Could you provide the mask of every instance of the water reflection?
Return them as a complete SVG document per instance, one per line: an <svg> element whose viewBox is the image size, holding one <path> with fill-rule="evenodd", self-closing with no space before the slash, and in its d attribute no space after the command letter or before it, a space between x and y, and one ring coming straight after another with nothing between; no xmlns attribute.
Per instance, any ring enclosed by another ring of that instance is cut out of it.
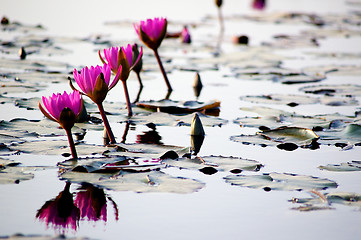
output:
<svg viewBox="0 0 361 240"><path fill-rule="evenodd" d="M46 202L37 212L36 216L41 222L45 222L47 226L52 228L58 232L63 233L70 229L71 230L77 231L79 226L79 221L91 221L95 222L101 220L107 223L107 202L109 201L113 207L115 215L116 222L119 218L117 205L110 197L105 194L104 190L88 183L83 183L76 194L75 201L73 195L70 191L71 182L67 182L63 191L60 192L57 197Z"/></svg>
<svg viewBox="0 0 361 240"><path fill-rule="evenodd" d="M76 195L75 201L75 205L79 208L80 212L81 220L96 221L101 220L105 222L107 221L107 201L106 196L103 189L96 187L91 184L87 183L83 183L79 190L79 191ZM118 211L116 203L109 198L114 206L115 212L115 219L118 220Z"/></svg>
<svg viewBox="0 0 361 240"><path fill-rule="evenodd" d="M155 124L151 123L147 123L149 124L145 124L151 129L150 131L146 131L141 134L137 135L137 143L158 144L164 144L160 141L162 138L156 130L156 128Z"/></svg>
<svg viewBox="0 0 361 240"><path fill-rule="evenodd" d="M46 202L37 212L36 217L41 221L46 223L47 227L51 226L51 227L60 232L65 232L65 230L70 229L77 230L80 217L80 210L75 205L73 200L73 196L69 191L71 183L67 182L65 186L64 190L59 193L58 196L53 199Z"/></svg>

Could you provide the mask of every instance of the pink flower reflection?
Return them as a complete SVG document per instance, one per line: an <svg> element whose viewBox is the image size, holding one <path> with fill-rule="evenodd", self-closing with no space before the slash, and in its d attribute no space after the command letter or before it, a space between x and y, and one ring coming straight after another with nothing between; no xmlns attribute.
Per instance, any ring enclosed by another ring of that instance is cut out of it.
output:
<svg viewBox="0 0 361 240"><path fill-rule="evenodd" d="M101 220L107 223L107 199L103 189L99 188L87 183L84 183L79 191L76 195L75 201L75 205L80 209L81 217L82 220L97 221ZM115 211L115 219L118 220L118 210L116 204L110 199L108 199L112 201Z"/></svg>
<svg viewBox="0 0 361 240"><path fill-rule="evenodd" d="M55 198L46 202L37 212L36 217L41 221L46 223L47 227L51 226L51 227L60 232L64 232L69 229L77 230L80 217L80 212L78 208L74 204L72 195L69 191L71 183L66 183L64 190Z"/></svg>

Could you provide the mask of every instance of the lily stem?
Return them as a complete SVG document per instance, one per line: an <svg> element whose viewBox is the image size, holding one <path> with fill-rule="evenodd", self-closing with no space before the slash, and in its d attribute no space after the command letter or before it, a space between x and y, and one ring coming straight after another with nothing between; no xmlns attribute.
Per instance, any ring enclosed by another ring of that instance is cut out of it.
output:
<svg viewBox="0 0 361 240"><path fill-rule="evenodd" d="M173 90L167 77L167 75L164 68L159 55L157 49L154 49L154 53L156 57L158 64L163 75L165 81L168 88L168 91L171 92Z"/></svg>
<svg viewBox="0 0 361 240"><path fill-rule="evenodd" d="M143 87L142 81L140 76L140 72L135 72L139 83L140 87Z"/></svg>
<svg viewBox="0 0 361 240"><path fill-rule="evenodd" d="M71 151L71 152L73 159L77 159L78 158L77 153L75 147L74 141L72 136L71 129L65 129L67 134L69 144Z"/></svg>
<svg viewBox="0 0 361 240"><path fill-rule="evenodd" d="M128 112L128 116L131 117L133 114L130 100L129 95L128 89L127 86L126 81L122 81L125 95L126 99L127 108Z"/></svg>
<svg viewBox="0 0 361 240"><path fill-rule="evenodd" d="M107 133L110 140L111 145L112 144L116 143L114 135L111 129L107 118L103 107L102 103L98 104L97 104L105 127Z"/></svg>

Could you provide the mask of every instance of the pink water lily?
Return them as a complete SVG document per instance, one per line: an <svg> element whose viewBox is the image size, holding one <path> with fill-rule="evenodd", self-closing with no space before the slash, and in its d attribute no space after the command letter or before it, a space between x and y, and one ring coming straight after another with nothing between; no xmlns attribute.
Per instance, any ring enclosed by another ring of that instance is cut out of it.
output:
<svg viewBox="0 0 361 240"><path fill-rule="evenodd" d="M87 95L92 101L98 104L103 102L107 94L118 82L122 67L119 67L115 77L111 82L111 68L107 63L102 66L97 65L96 67L91 66L90 68L86 67L80 70L80 75L76 69L74 69L73 74L75 80L81 90L82 90L83 94ZM76 89L75 88L70 81L72 89Z"/></svg>
<svg viewBox="0 0 361 240"><path fill-rule="evenodd" d="M148 19L145 21L140 21L140 24L134 24L134 27L140 39L141 40L150 48L154 50L158 48L163 40L166 34L167 28L167 19L165 18L155 18L153 19Z"/></svg>
<svg viewBox="0 0 361 240"><path fill-rule="evenodd" d="M119 77L121 81L125 81L128 79L130 71L134 68L134 67L141 59L143 53L143 49L141 47L140 52L138 55L133 54L133 46L129 44L125 47L112 47L108 49L104 49L103 51L104 57L102 55L100 50L99 52L99 56L104 65L106 63L110 65L110 67L114 74L115 74L119 71L118 70L121 65L121 72L119 76Z"/></svg>
<svg viewBox="0 0 361 240"><path fill-rule="evenodd" d="M111 82L111 68L109 64L105 64L102 66L97 65L96 67L91 66L90 68L86 67L80 70L80 75L75 68L73 74L75 80L79 87L82 91L82 93L89 97L93 102L97 104L100 113L106 130L111 143L115 143L115 139L113 133L111 129L108 121L102 104L106 97L108 92L116 85L119 80L119 76L123 67L119 66L117 73L113 80ZM70 85L72 89L76 90L72 83L70 78Z"/></svg>
<svg viewBox="0 0 361 240"><path fill-rule="evenodd" d="M42 99L43 107L41 103L39 103L39 107L45 116L51 120L58 122L61 124L61 113L65 108L69 108L73 112L75 117L78 117L81 112L83 104L83 101L81 96L79 92L77 91L73 91L73 92L69 94L65 91L64 90L63 94L57 93L58 94L53 93L53 95L48 97L48 98L43 96Z"/></svg>
<svg viewBox="0 0 361 240"><path fill-rule="evenodd" d="M73 158L76 159L77 155L75 148L74 142L72 137L71 130L75 123L77 118L80 114L82 110L83 104L83 100L78 90L68 94L65 90L63 94L58 93L53 95L49 97L42 97L42 103L39 102L39 107L41 111L45 116L51 120L58 122L61 126L66 132L68 137L70 147Z"/></svg>
<svg viewBox="0 0 361 240"><path fill-rule="evenodd" d="M134 28L140 39L144 44L154 51L155 56L165 81L168 88L169 93L173 90L170 84L159 55L158 53L158 49L166 34L167 30L167 18L155 18L153 19L147 19L146 21L142 21L138 24L134 24Z"/></svg>
<svg viewBox="0 0 361 240"><path fill-rule="evenodd" d="M137 55L133 53L133 46L129 44L125 47L112 47L108 49L103 49L104 58L102 55L100 50L99 52L99 56L101 60L104 64L108 63L111 69L115 73L120 70L119 78L122 82L125 94L127 107L128 111L128 116L132 116L132 110L127 86L126 81L128 79L130 72L138 63L141 59L143 52L142 48L140 49L140 53Z"/></svg>

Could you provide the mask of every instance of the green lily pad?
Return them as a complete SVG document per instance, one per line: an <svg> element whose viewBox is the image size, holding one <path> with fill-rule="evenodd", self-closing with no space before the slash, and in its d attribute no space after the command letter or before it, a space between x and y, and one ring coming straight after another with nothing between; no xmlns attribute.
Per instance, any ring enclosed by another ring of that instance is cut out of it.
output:
<svg viewBox="0 0 361 240"><path fill-rule="evenodd" d="M361 161L351 161L351 162L336 164L328 164L325 166L319 166L320 169L324 170L341 172L356 171L361 171Z"/></svg>
<svg viewBox="0 0 361 240"><path fill-rule="evenodd" d="M260 189L260 188L266 190L264 191L275 190L291 191L295 190L299 191L304 190L311 190L316 189L320 190L328 188L336 188L337 184L333 181L326 179L317 178L312 176L298 175L294 174L282 173L268 173L270 174L256 175L232 175L224 177L225 181L233 185L246 187Z"/></svg>
<svg viewBox="0 0 361 240"><path fill-rule="evenodd" d="M191 159L189 158L168 159L162 160L167 166L176 167L183 169L199 170L205 167L211 167L219 171L228 171L240 173L242 171L259 171L263 165L257 161L253 160L235 157L215 156L204 156L200 157L196 157Z"/></svg>
<svg viewBox="0 0 361 240"><path fill-rule="evenodd" d="M274 94L269 94L271 95L251 96L245 96L240 98L241 100L253 102L257 103L272 104L283 104L288 105L292 107L297 106L303 104L312 104L321 103L325 105L334 106L353 106L358 104L357 100L353 98L337 98L333 97L325 96L321 98L317 98L301 95L296 95Z"/></svg>
<svg viewBox="0 0 361 240"><path fill-rule="evenodd" d="M171 176L160 171L140 172L135 173L125 172L121 172L115 176L107 174L74 172L72 171L67 171L61 175L61 179L78 183L87 182L102 188L117 191L131 191L139 193L154 192L162 192L183 194L196 192L203 188L205 184L198 181L197 180Z"/></svg>
<svg viewBox="0 0 361 240"><path fill-rule="evenodd" d="M131 121L137 124L142 124L153 123L159 126L190 126L192 121L193 116L193 112L192 114L180 115L176 115L163 112L153 112L155 113L142 114L138 114L134 115L131 119ZM227 123L228 121L224 119L218 118L213 116L209 116L201 113L198 113L203 125L206 126L221 126Z"/></svg>
<svg viewBox="0 0 361 240"><path fill-rule="evenodd" d="M25 153L40 155L46 154L47 155L58 155L71 156L71 152L70 150L68 141L64 140L54 140L48 139L46 140L40 140L28 141L21 143L12 144L9 149L13 151L19 151ZM75 146L77 152L79 156L85 156L98 154L102 154L106 151L109 151L109 148L107 147L97 145L81 143L76 143Z"/></svg>
<svg viewBox="0 0 361 240"><path fill-rule="evenodd" d="M216 100L210 101L205 103L196 101L185 101L181 102L164 99L165 100L156 101L150 100L152 101L142 101L137 103L138 108L139 107L143 107L148 109L157 110L163 112L174 113L195 112L206 110L214 109L220 107L220 102Z"/></svg>
<svg viewBox="0 0 361 240"><path fill-rule="evenodd" d="M322 198L321 199L318 195L310 198L295 198L289 201L298 204L303 204L303 205L299 207L293 208L292 209L303 211L308 210L308 211L321 209L324 208L335 209L330 207L334 204L339 204L348 206L361 208L361 194L356 193L342 192L331 192L333 193L328 193L322 194Z"/></svg>
<svg viewBox="0 0 361 240"><path fill-rule="evenodd" d="M29 136L62 136L66 135L66 130L62 129L58 123L47 119L44 119L40 121L36 120L31 121L31 120L17 118L10 121L9 122L5 121L0 121L0 129L10 133L17 132L23 133L24 137ZM73 134L83 135L85 133L85 129L77 128L79 127L75 126L71 129ZM17 137L21 137L18 134Z"/></svg>
<svg viewBox="0 0 361 240"><path fill-rule="evenodd" d="M311 86L307 86L300 89L302 91L306 93L320 94L340 96L360 96L361 94L361 87L360 85L346 84L342 84L338 85L329 85Z"/></svg>
<svg viewBox="0 0 361 240"><path fill-rule="evenodd" d="M0 170L0 184L12 184L16 183L17 184L22 181L30 180L34 178L34 174L33 174L27 171L30 169L16 166L11 166L9 165L14 164L14 162L12 163L8 163L6 167ZM3 162L5 161L0 161Z"/></svg>
<svg viewBox="0 0 361 240"><path fill-rule="evenodd" d="M72 160L68 160L60 163L57 165L65 169L71 169L77 172L100 173L118 172L121 170L125 171L140 172L153 170L162 167L160 159L155 159L135 158L137 157L132 158L124 156L110 157L92 157L80 158L76 161Z"/></svg>
<svg viewBox="0 0 361 240"><path fill-rule="evenodd" d="M255 144L263 146L275 146L282 143L290 143L294 144L298 146L307 147L312 147L315 142L319 139L319 136L311 130L306 128L294 127L281 127L269 130L265 130L261 132L259 132L255 135L245 135L231 136L231 141L241 142L244 144Z"/></svg>
<svg viewBox="0 0 361 240"><path fill-rule="evenodd" d="M310 72L316 71L321 72L328 75L343 76L360 76L361 74L361 66L359 65L326 65L322 66L313 66L305 68L304 71L312 71Z"/></svg>

